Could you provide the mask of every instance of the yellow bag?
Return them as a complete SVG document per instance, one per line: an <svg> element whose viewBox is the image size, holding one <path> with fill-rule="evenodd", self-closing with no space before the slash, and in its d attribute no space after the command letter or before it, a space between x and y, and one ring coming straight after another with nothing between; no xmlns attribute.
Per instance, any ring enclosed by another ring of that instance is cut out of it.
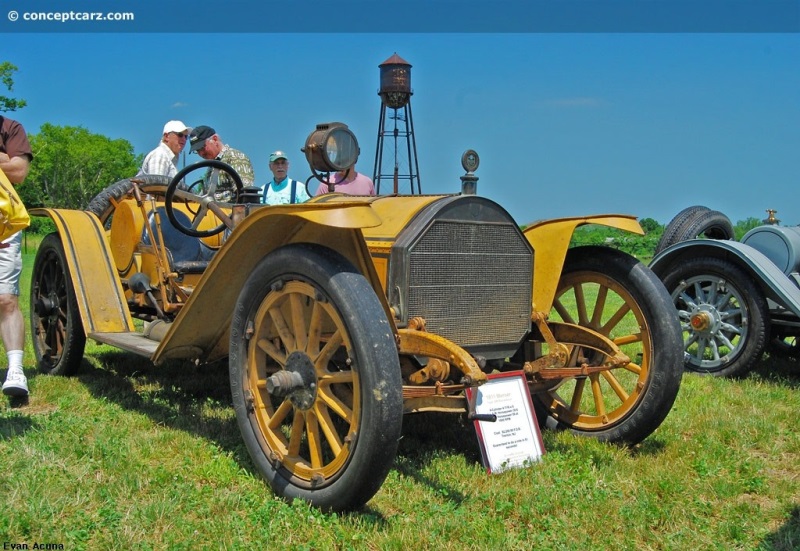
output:
<svg viewBox="0 0 800 551"><path fill-rule="evenodd" d="M30 225L30 217L22 201L17 194L13 184L9 181L6 175L0 169L0 241L4 241Z"/></svg>

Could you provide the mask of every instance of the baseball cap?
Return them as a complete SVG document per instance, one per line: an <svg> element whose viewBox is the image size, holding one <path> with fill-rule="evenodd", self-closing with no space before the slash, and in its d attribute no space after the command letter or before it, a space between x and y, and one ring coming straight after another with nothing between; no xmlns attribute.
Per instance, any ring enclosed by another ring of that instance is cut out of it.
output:
<svg viewBox="0 0 800 551"><path fill-rule="evenodd" d="M279 150L270 154L269 158L269 162L274 162L279 159L284 159L288 161L288 159L284 153L285 152L283 152Z"/></svg>
<svg viewBox="0 0 800 551"><path fill-rule="evenodd" d="M181 121L177 120L169 120L165 125L163 130L163 134L172 132L179 133L183 133L192 130Z"/></svg>
<svg viewBox="0 0 800 551"><path fill-rule="evenodd" d="M194 152L200 149L204 146L206 140L216 134L215 130L208 126L201 125L192 129L189 139L191 146L190 152Z"/></svg>

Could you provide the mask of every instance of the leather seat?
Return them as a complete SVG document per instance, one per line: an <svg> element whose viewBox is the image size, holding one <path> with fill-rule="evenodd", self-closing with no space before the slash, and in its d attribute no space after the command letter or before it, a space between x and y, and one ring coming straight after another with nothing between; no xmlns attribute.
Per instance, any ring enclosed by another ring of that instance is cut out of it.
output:
<svg viewBox="0 0 800 551"><path fill-rule="evenodd" d="M199 238L186 235L173 226L168 219L165 208L162 206L157 208L161 223L161 232L167 251L171 269L179 274L196 274L203 273L216 251L208 246ZM191 223L188 216L183 212L177 209L173 211L177 220L186 227L190 227ZM153 230L153 235L157 235L155 231L156 227L153 213L148 218L148 222ZM142 242L150 246L150 232L144 232Z"/></svg>

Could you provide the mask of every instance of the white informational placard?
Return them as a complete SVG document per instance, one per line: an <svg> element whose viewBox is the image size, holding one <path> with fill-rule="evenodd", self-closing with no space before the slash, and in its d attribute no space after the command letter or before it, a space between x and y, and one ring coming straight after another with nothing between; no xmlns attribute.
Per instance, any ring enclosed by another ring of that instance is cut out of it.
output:
<svg viewBox="0 0 800 551"><path fill-rule="evenodd" d="M475 426L481 450L483 463L489 473L520 467L540 459L544 452L544 448L524 373L519 371L488 375L488 382L478 387L467 389L467 398L474 403L476 414L494 414L497 418L496 422L475 420Z"/></svg>

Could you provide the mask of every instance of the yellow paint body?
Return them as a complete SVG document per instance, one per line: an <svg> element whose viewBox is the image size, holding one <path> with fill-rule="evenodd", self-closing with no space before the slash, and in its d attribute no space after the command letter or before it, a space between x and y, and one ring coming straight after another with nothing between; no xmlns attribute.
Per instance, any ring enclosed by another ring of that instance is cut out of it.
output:
<svg viewBox="0 0 800 551"><path fill-rule="evenodd" d="M480 373L459 345L445 339L401 334L394 325L394 316L388 304L386 288L391 250L399 235L424 208L448 196L436 195L357 197L330 193L296 205L256 206L234 229L224 245L220 246L220 237L203 238L206 243L220 248L202 274L187 275L181 284L188 298L174 307L179 311L150 358L157 363L169 358L186 358L210 361L226 357L233 309L241 288L258 262L276 248L293 243L315 243L341 253L368 279L382 304L396 334L401 354L431 355L431 344L435 342L439 351L431 357L459 358L464 371L481 380ZM87 335L134 332L127 301L134 295L125 289L120 281L139 271L155 282L159 282L159 263L163 252L152 246L143 246L141 239L146 217L153 207L145 200L144 213L133 199L124 199L116 208L110 231L105 231L95 216L84 212L59 209L35 209L31 214L53 218L63 244L78 300L78 305ZM532 312L549 312L558 283L569 243L575 228L585 224L600 224L642 234L641 228L633 216L603 215L536 222L523 232L535 252ZM198 229L215 226L220 221L210 216ZM171 223L163 216L162 225Z"/></svg>
<svg viewBox="0 0 800 551"><path fill-rule="evenodd" d="M627 215L595 215L597 216L576 217L537 221L526 228L523 233L535 251L533 282L533 308L535 312L549 313L551 309L572 235L577 227L589 224L603 225L642 235L644 232L635 217Z"/></svg>

